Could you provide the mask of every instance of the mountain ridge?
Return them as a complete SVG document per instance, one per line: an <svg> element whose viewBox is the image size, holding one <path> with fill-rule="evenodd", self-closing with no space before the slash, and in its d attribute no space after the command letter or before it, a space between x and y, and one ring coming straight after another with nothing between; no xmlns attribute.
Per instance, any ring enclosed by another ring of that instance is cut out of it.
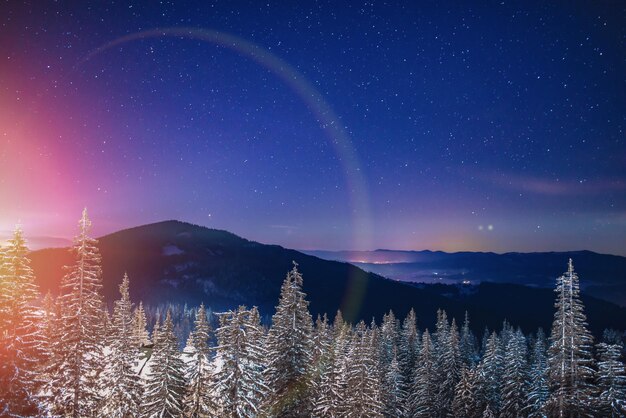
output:
<svg viewBox="0 0 626 418"><path fill-rule="evenodd" d="M575 266L580 275L586 279L581 282L582 288L590 295L626 306L626 257L616 255L597 253L589 250L521 253L517 252L498 253L484 252L462 252L448 253L440 251L434 252L429 250L415 251L375 250L377 251L343 251L339 252L321 251L304 251L325 259L350 262L368 271L396 280L423 283L473 283L488 282L520 284L548 288L554 285L555 273L569 258L573 258Z"/></svg>
<svg viewBox="0 0 626 418"><path fill-rule="evenodd" d="M367 272L346 262L330 261L276 245L268 245L245 239L227 231L208 228L180 221L169 220L126 229L102 236L99 240L103 269L103 294L109 303L118 297L118 286L124 273L129 273L132 299L150 304L185 303L194 306L202 302L216 310L231 309L241 304L258 306L265 316L273 313L285 275L292 267L292 261L296 261L304 277L304 290L307 294L313 315L326 313L331 317L340 308L348 321L379 319L392 308L398 317L404 317L411 308L415 309L423 327L433 327L437 309L441 308L460 321L466 309L477 325L497 328L504 318L515 318L516 324L530 330L539 326L548 326L552 316L554 295L550 289L531 291L518 287L478 286L475 294L465 298L454 298ZM71 253L64 247L31 252L32 265L41 289L56 293L63 274L62 266L72 263ZM589 309L590 322L597 333L605 327L619 328L626 324L626 310L615 305L585 296ZM515 298L510 307L498 305L498 292ZM530 315L527 305L544 316ZM554 278L563 271L564 265L554 272ZM535 300L539 300L541 306L533 306Z"/></svg>

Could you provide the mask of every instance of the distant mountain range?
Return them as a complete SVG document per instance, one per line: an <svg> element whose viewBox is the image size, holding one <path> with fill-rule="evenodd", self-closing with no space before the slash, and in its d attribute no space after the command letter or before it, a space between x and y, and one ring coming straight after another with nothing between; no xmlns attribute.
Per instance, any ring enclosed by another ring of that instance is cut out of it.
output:
<svg viewBox="0 0 626 418"><path fill-rule="evenodd" d="M433 327L437 308L442 308L459 321L468 310L475 327L498 328L504 318L530 332L540 325L547 329L552 322L554 297L552 289L529 288L518 284L497 284L485 283L475 286L412 285L389 279L344 262L331 261L274 245L266 245L244 239L226 231L216 230L177 221L166 221L121 231L99 238L103 264L103 293L109 303L118 297L118 286L125 271L131 278L131 297L149 304L182 303L197 305L202 302L216 310L232 308L242 304L258 306L265 316L271 315L278 300L281 284L293 261L297 262L304 277L304 288L313 314L326 313L332 317L339 308L349 321L379 319L391 308L400 317L404 317L411 307L416 310L421 327ZM52 248L31 252L32 264L42 291L57 292L63 273L62 266L71 264L73 258L67 248ZM622 329L626 327L626 309L605 301L583 295L591 328L597 333L608 327ZM550 267L551 282L566 269L566 261L559 262ZM583 272L581 281L588 280ZM524 273L519 266L520 278Z"/></svg>
<svg viewBox="0 0 626 418"><path fill-rule="evenodd" d="M449 253L438 251L410 251L376 250L374 251L304 251L308 254L329 260L349 262L365 270L396 280L409 282L459 284L464 283L477 284L483 282L518 284L535 287L552 288L559 271L563 269L569 258L573 259L576 270L581 278L581 285L586 294L626 306L626 257L594 253L589 251L530 253L508 253L502 254L478 252L465 252Z"/></svg>

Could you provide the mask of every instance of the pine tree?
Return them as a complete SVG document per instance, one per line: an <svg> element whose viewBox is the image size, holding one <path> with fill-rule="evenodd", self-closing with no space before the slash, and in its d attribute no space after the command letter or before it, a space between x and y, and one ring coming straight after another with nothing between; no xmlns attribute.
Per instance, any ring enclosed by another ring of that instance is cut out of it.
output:
<svg viewBox="0 0 626 418"><path fill-rule="evenodd" d="M48 291L42 302L43 314L41 318L39 327L40 327L41 338L43 350L42 350L40 359L42 365L41 369L45 374L45 366L50 362L52 354L51 348L54 341L54 337L56 333L57 305L55 300L52 296Z"/></svg>
<svg viewBox="0 0 626 418"><path fill-rule="evenodd" d="M450 413L451 403L454 396L454 391L460 375L460 358L458 330L454 319L451 326L448 321L446 312L441 310L437 312L436 332L434 336L435 358L435 376L436 386L438 389L435 401L435 416L445 416Z"/></svg>
<svg viewBox="0 0 626 418"><path fill-rule="evenodd" d="M412 308L403 322L398 350L398 361L402 377L402 389L405 395L409 392L412 385L413 373L420 348L419 333L417 326L417 321L415 312ZM405 398L402 402L406 402Z"/></svg>
<svg viewBox="0 0 626 418"><path fill-rule="evenodd" d="M50 392L53 398L53 414L74 417L88 416L94 411L99 400L98 391L98 377L101 372L103 360L102 349L102 299L100 295L101 283L101 259L97 245L97 241L89 236L91 224L85 209L79 222L80 231L74 242L72 250L75 256L74 264L66 268L67 272L61 282L61 294L58 299L60 304L59 326L55 351L51 367L52 373L50 385Z"/></svg>
<svg viewBox="0 0 626 418"><path fill-rule="evenodd" d="M556 311L553 323L549 351L549 372L551 391L551 395L547 403L548 415L560 417L573 417L591 414L592 394L591 380L593 376L593 361L591 350L593 339L587 328L583 305L580 299L579 280L577 275L574 271L572 260L570 258L567 272L558 278L556 287L557 299L555 305Z"/></svg>
<svg viewBox="0 0 626 418"><path fill-rule="evenodd" d="M362 320L357 326L352 336L348 361L347 378L346 407L350 417L383 417L383 408L379 377L381 373L378 369L377 346L374 342L372 331L368 329Z"/></svg>
<svg viewBox="0 0 626 418"><path fill-rule="evenodd" d="M487 405L482 415L482 418L496 418L496 416L495 414L489 405Z"/></svg>
<svg viewBox="0 0 626 418"><path fill-rule="evenodd" d="M202 303L197 311L196 315L194 331L190 333L188 345L192 346L192 355L187 365L187 370L188 382L185 401L185 417L196 418L202 418L212 416L215 412L216 407L209 390L210 385L211 371L209 360L210 353L209 342L211 329L207 319L206 310Z"/></svg>
<svg viewBox="0 0 626 418"><path fill-rule="evenodd" d="M260 326L258 311L254 308L250 311L241 306L235 311L218 314L220 327L216 331L218 343L215 361L216 365L211 386L211 392L219 402L218 409L218 416L227 418L250 417L259 416L261 412L259 408L262 404L267 389L263 377L263 367L266 356L263 345L263 333Z"/></svg>
<svg viewBox="0 0 626 418"><path fill-rule="evenodd" d="M425 330L422 336L421 350L418 359L414 374L413 385L408 396L407 411L409 417L422 417L424 418L436 416L437 379L435 365L435 349L428 330Z"/></svg>
<svg viewBox="0 0 626 418"><path fill-rule="evenodd" d="M0 257L0 338L0 416L39 416L39 401L37 393L41 383L38 371L38 361L43 352L42 338L38 324L38 315L34 303L39 296L37 287L34 282L34 276L28 256L28 249L21 229L18 225Z"/></svg>
<svg viewBox="0 0 626 418"><path fill-rule="evenodd" d="M487 341L484 355L477 367L477 377L478 385L476 399L479 408L483 410L489 406L489 410L493 413L497 413L500 409L501 401L501 390L503 370L503 354L500 339L494 331Z"/></svg>
<svg viewBox="0 0 626 418"><path fill-rule="evenodd" d="M290 417L309 416L312 406L311 398L312 394L311 372L312 358L312 334L313 328L305 293L302 290L303 279L294 261L294 267L287 275L282 285L280 299L273 317L267 340L267 346L269 363L266 372L266 381L269 388L268 408L273 415Z"/></svg>
<svg viewBox="0 0 626 418"><path fill-rule="evenodd" d="M315 322L312 340L313 344L313 362L315 370L315 379L318 379L321 374L318 365L329 351L331 344L331 335L327 315L325 314L322 316L318 315Z"/></svg>
<svg viewBox="0 0 626 418"><path fill-rule="evenodd" d="M146 346L150 344L149 335L147 329L147 323L145 311L143 307L143 303L141 301L138 306L134 311L133 320L133 343L139 348Z"/></svg>
<svg viewBox="0 0 626 418"><path fill-rule="evenodd" d="M332 397L332 391L335 387L333 383L328 379L328 375L333 365L333 354L332 336L326 313L323 317L318 315L315 325L313 337L313 344L314 348L313 355L313 373L312 375L314 407L313 414L317 416L325 416L331 407L332 401L328 397Z"/></svg>
<svg viewBox="0 0 626 418"><path fill-rule="evenodd" d="M184 364L179 355L178 342L174 334L171 310L167 309L165 321L159 331L151 362L151 368L145 382L145 388L141 416L145 418L179 418L183 412L183 400L186 384L184 373Z"/></svg>
<svg viewBox="0 0 626 418"><path fill-rule="evenodd" d="M525 411L529 417L545 417L545 404L549 396L548 373L548 367L546 353L546 339L542 329L540 328L534 341L531 357L531 361L529 375L529 388L526 403Z"/></svg>
<svg viewBox="0 0 626 418"><path fill-rule="evenodd" d="M621 360L621 356L623 348L622 344L614 344L607 342L599 343L597 348L599 358L598 365L597 380L598 392L598 411L602 416L609 417L622 417L626 415L626 373L624 368L624 364Z"/></svg>
<svg viewBox="0 0 626 418"><path fill-rule="evenodd" d="M379 341L380 349L380 355L381 369L386 370L389 366L393 357L393 352L397 349L399 336L399 322L391 309L387 314L383 315L383 319L380 330L380 337Z"/></svg>
<svg viewBox="0 0 626 418"><path fill-rule="evenodd" d="M133 325L132 304L130 300L128 275L124 274L122 282L119 287L121 298L114 303L110 350L108 361L109 369L105 372L104 380L107 393L104 404L104 410L107 416L113 418L138 417L141 400L142 390L138 376L133 369L137 364L138 350L133 337Z"/></svg>
<svg viewBox="0 0 626 418"><path fill-rule="evenodd" d="M152 332L151 338L153 347L155 347L158 345L158 341L160 337L160 331L161 327L160 320L160 315L158 311L155 317L155 322L153 327Z"/></svg>
<svg viewBox="0 0 626 418"><path fill-rule="evenodd" d="M384 406L384 415L387 417L401 417L405 415L404 402L407 396L404 390L404 381L399 364L396 350L394 350L392 360L388 369L384 376L382 391L382 394Z"/></svg>
<svg viewBox="0 0 626 418"><path fill-rule="evenodd" d="M504 360L503 382L502 393L502 406L500 416L504 418L516 418L523 415L522 410L526 404L527 384L527 343L525 337L519 329L510 338L505 351Z"/></svg>
<svg viewBox="0 0 626 418"><path fill-rule="evenodd" d="M461 359L464 365L468 368L472 368L478 363L479 357L477 350L476 343L477 343L475 335L471 332L470 325L469 316L466 310L463 325L461 329L460 342L460 347Z"/></svg>
<svg viewBox="0 0 626 418"><path fill-rule="evenodd" d="M454 397L452 404L452 416L459 418L472 418L477 416L475 401L475 375L474 370L463 366L460 379L456 386Z"/></svg>
<svg viewBox="0 0 626 418"><path fill-rule="evenodd" d="M481 358L485 354L487 346L488 341L491 335L491 333L488 327L485 327L483 331L480 347L480 354Z"/></svg>
<svg viewBox="0 0 626 418"><path fill-rule="evenodd" d="M451 411L451 403L454 397L456 386L460 378L461 370L461 357L459 343L459 335L455 320L453 319L445 338L440 342L444 345L440 347L442 358L442 364L440 369L443 373L444 379L443 384L440 388L439 400L439 404L441 416L449 415Z"/></svg>
<svg viewBox="0 0 626 418"><path fill-rule="evenodd" d="M332 330L328 329L328 346L322 354L320 362L320 380L315 392L313 416L323 418L335 418L343 415L342 413L345 409L344 400L345 384L347 380L346 369L346 350L348 335L348 327L344 322L340 311L338 311L333 324ZM323 336L319 338L323 341Z"/></svg>

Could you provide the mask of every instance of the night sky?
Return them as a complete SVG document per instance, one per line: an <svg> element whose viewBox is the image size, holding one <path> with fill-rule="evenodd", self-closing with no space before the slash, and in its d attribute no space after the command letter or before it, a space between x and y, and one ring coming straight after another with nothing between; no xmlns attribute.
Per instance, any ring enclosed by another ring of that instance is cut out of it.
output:
<svg viewBox="0 0 626 418"><path fill-rule="evenodd" d="M98 2L4 1L0 5L0 231L8 231L19 220L35 245L46 237L72 237L82 206L88 207L96 235L155 221L177 219L231 231L250 239L301 249L426 249L506 252L586 249L626 255L626 3L616 1L556 2L414 1L409 2L265 1Z"/></svg>

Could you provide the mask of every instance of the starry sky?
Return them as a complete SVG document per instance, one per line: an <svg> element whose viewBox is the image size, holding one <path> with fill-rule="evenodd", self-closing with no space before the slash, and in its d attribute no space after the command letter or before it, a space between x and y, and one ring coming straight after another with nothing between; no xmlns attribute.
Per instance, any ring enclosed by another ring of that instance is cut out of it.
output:
<svg viewBox="0 0 626 418"><path fill-rule="evenodd" d="M178 219L233 232L250 239L300 249L427 249L453 251L551 251L584 249L626 255L626 3L615 1L574 2L426 1L414 2L258 1L0 2L0 231L8 231L19 220L33 243L59 244L74 234L82 206L88 207L96 235L160 220Z"/></svg>

